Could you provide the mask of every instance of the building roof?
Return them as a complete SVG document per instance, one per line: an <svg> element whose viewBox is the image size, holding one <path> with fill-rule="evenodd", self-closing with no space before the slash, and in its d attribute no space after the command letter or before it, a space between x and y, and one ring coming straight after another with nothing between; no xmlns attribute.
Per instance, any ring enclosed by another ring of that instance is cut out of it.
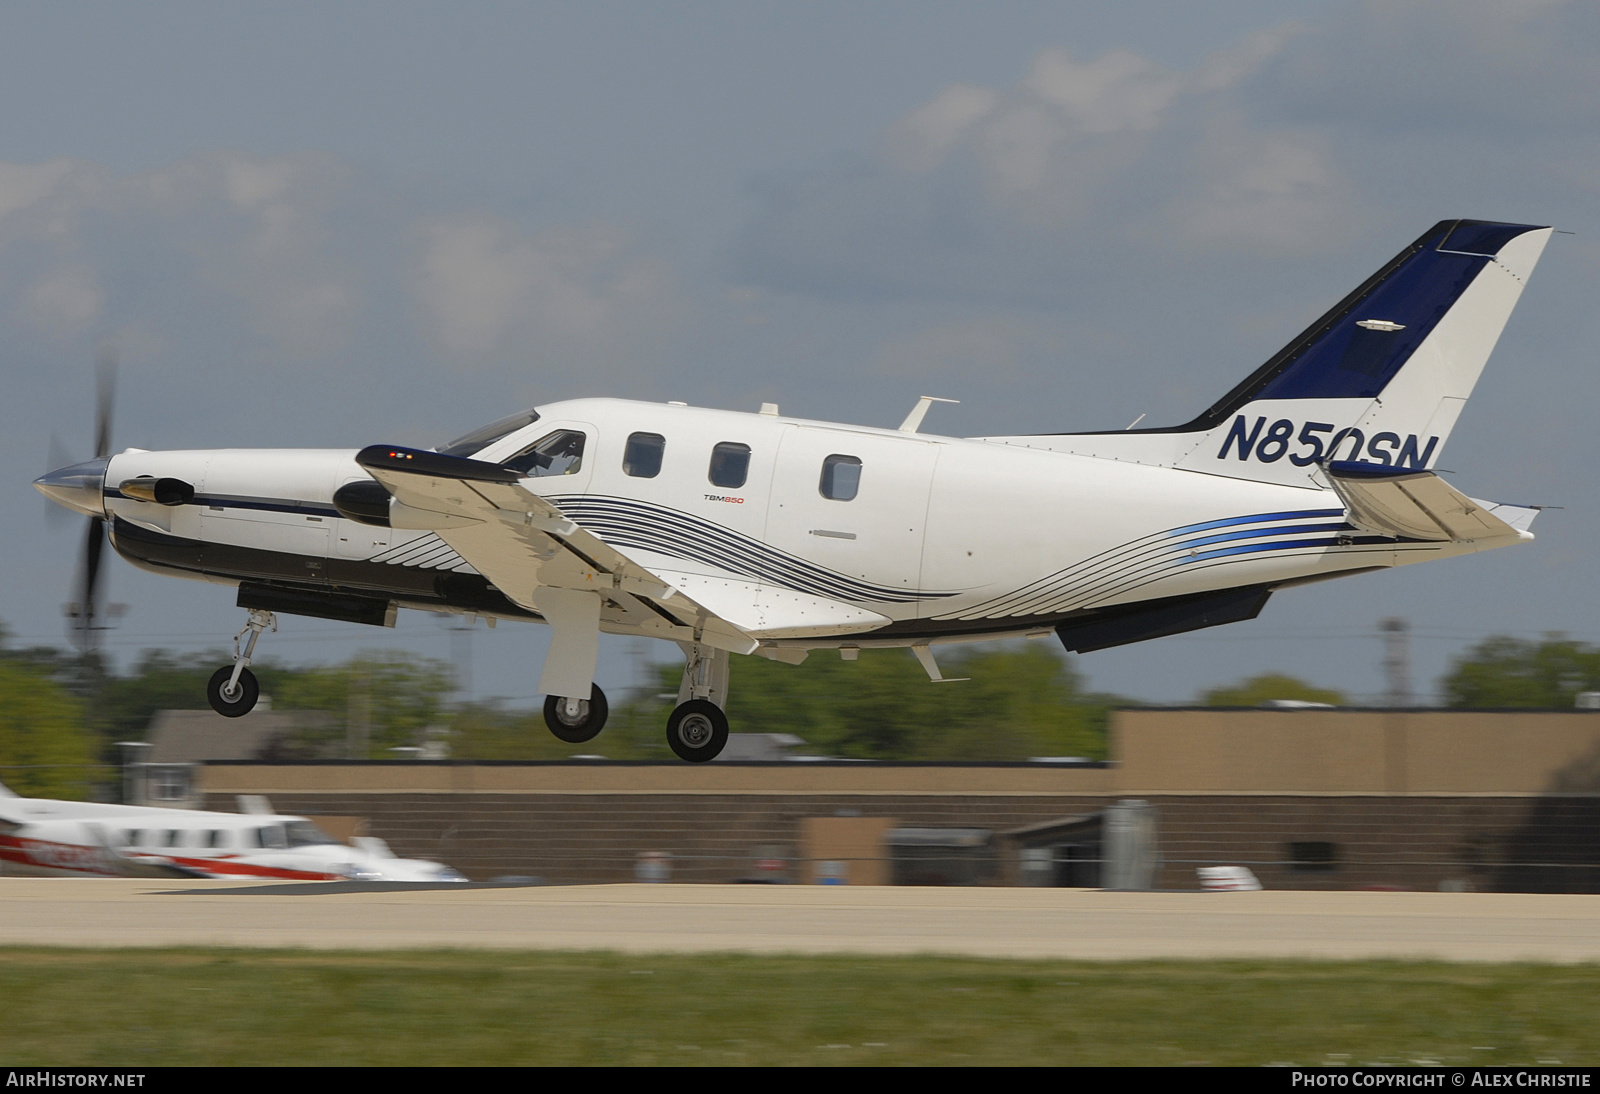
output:
<svg viewBox="0 0 1600 1094"><path fill-rule="evenodd" d="M192 763L213 760L246 760L292 758L297 732L304 729L321 729L331 724L328 716L319 712L258 710L239 718L226 718L210 710L162 710L151 721L147 736L151 746L147 761L153 763Z"/></svg>

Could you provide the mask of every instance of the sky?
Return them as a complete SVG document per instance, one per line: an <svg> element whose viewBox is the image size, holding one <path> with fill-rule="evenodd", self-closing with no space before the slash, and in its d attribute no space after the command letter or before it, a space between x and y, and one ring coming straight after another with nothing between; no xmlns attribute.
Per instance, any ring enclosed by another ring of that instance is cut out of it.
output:
<svg viewBox="0 0 1600 1094"><path fill-rule="evenodd" d="M1215 3L504 3L6 3L0 62L0 488L13 517L0 526L0 618L18 643L60 643L81 524L48 516L29 482L65 455L90 456L95 347L114 342L119 358L115 448L430 446L523 406L588 395L659 399L892 427L923 393L961 400L932 412L928 430L972 436L1180 423L1214 401L1430 224L1451 216L1555 225L1555 235L1439 463L1473 497L1548 505L1528 546L1279 593L1255 622L1072 658L1092 687L1155 702L1186 702L1210 687L1273 670L1374 700L1383 693L1381 618L1410 621L1414 688L1426 697L1455 656L1489 635L1563 633L1595 643L1600 522L1591 503L1600 255L1600 6L1555 0ZM406 612L392 631L284 617L261 655L313 665L374 648L471 659L471 691L531 706L548 633L541 627L478 628L469 640L434 615ZM108 599L129 606L106 646L123 663L148 646L197 652L224 646L244 621L227 588L159 577L110 561ZM600 682L619 690L671 647L605 638Z"/></svg>

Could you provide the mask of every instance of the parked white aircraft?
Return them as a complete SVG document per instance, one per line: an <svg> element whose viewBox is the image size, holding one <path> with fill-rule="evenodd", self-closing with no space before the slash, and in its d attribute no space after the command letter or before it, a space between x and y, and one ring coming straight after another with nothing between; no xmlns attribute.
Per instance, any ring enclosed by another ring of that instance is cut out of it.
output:
<svg viewBox="0 0 1600 1094"><path fill-rule="evenodd" d="M117 551L145 569L238 586L238 605L250 612L234 664L213 677L209 700L221 714L243 715L258 696L247 663L276 611L389 626L398 607L547 622L555 631L541 680L550 730L571 743L591 739L606 722L606 700L593 681L599 632L664 638L683 647L687 664L667 740L682 759L708 761L724 747L730 652L798 663L813 649L909 646L937 682L933 644L1052 633L1079 653L1255 617L1275 589L1525 541L1535 510L1470 500L1431 471L1549 236L1550 228L1455 219L1435 225L1203 414L1182 426L1081 434L955 438L921 434L926 396L896 430L791 419L769 404L754 414L603 399L553 403L494 423L432 451L380 444L357 451L127 451L50 473L35 484L54 500L108 522Z"/></svg>
<svg viewBox="0 0 1600 1094"><path fill-rule="evenodd" d="M466 881L456 870L433 861L396 858L381 839L358 836L355 846L338 843L305 818L267 813L233 813L22 798L0 786L0 873L36 876L118 876L426 882Z"/></svg>

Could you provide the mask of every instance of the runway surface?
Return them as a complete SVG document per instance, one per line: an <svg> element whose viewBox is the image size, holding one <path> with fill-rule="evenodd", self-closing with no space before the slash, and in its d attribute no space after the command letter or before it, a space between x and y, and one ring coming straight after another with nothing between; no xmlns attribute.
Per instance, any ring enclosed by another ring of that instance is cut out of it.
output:
<svg viewBox="0 0 1600 1094"><path fill-rule="evenodd" d="M1064 889L650 885L535 887L376 888L343 884L0 878L0 945L571 949L645 952L912 953L1089 959L1258 957L1373 958L1567 962L1600 961L1600 896L1359 892L1130 893Z"/></svg>

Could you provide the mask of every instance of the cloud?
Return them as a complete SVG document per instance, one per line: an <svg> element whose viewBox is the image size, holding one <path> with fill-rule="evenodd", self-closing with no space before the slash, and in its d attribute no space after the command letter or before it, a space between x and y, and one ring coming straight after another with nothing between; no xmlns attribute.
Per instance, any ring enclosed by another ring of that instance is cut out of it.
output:
<svg viewBox="0 0 1600 1094"><path fill-rule="evenodd" d="M63 158L40 164L20 164L0 163L0 218L42 202L80 165L69 159Z"/></svg>
<svg viewBox="0 0 1600 1094"><path fill-rule="evenodd" d="M1062 335L1031 315L992 314L979 317L936 323L891 338L876 348L871 367L876 375L899 380L935 381L965 386L978 376L985 385L1014 385L1026 377L1025 366L1045 355L1060 355L1064 348Z"/></svg>
<svg viewBox="0 0 1600 1094"><path fill-rule="evenodd" d="M1373 0L1344 6L1265 65L1259 100L1264 110L1280 118L1349 125L1367 132L1401 135L1448 132L1457 139L1516 139L1576 127L1591 127L1600 116L1600 8L1580 0Z"/></svg>
<svg viewBox="0 0 1600 1094"><path fill-rule="evenodd" d="M821 295L879 294L987 299L1008 302L1057 302L1110 254L1135 248L1176 257L1247 251L1304 252L1349 208L1350 187L1328 142L1314 131L1281 121L1263 125L1252 113L1243 89L1302 29L1286 26L1255 35L1187 70L1173 69L1127 49L1084 58L1059 45L1038 52L1019 84L1007 91L955 83L890 126L878 149L801 177L764 179L758 186L759 212L744 230L737 247L738 273L751 284Z"/></svg>
<svg viewBox="0 0 1600 1094"><path fill-rule="evenodd" d="M888 152L898 167L908 171L919 172L935 168L965 132L993 110L1002 98L999 92L966 84L954 84L899 121L887 135Z"/></svg>
<svg viewBox="0 0 1600 1094"><path fill-rule="evenodd" d="M63 266L47 271L25 289L17 313L39 329L63 332L81 333L92 329L103 311L104 295L91 271L82 266Z"/></svg>
<svg viewBox="0 0 1600 1094"><path fill-rule="evenodd" d="M559 225L534 233L489 212L418 209L337 157L316 153L266 157L218 151L143 172L118 175L95 163L66 159L37 164L0 164L0 321L40 344L39 362L61 360L61 347L116 333L131 353L169 357L174 376L190 371L337 367L347 390L359 389L360 362L382 360L388 376L405 359L415 368L494 368L525 373L530 364L546 362L568 377L639 370L651 344L674 330L683 304L671 267L616 224Z"/></svg>
<svg viewBox="0 0 1600 1094"><path fill-rule="evenodd" d="M503 361L593 365L595 358L608 358L618 366L675 327L679 303L673 276L665 261L647 253L617 225L564 226L532 235L506 219L485 214L460 214L431 219L424 224L412 287L434 344L451 359L468 363Z"/></svg>
<svg viewBox="0 0 1600 1094"><path fill-rule="evenodd" d="M159 313L228 311L277 353L300 357L330 352L347 343L362 310L361 270L329 244L352 188L350 172L330 157L311 154L271 158L217 152L155 170L118 177L94 163L64 159L41 164L0 164L0 266L9 272L0 286L0 302L17 324L58 342Z"/></svg>
<svg viewBox="0 0 1600 1094"><path fill-rule="evenodd" d="M1108 275L1162 269L1162 276L1213 277L1221 266L1287 264L1374 247L1449 215L1550 221L1579 194L1600 191L1600 6L1568 0L1375 0L1329 5L1313 21L1268 28L1185 68L1125 48L1088 56L1062 43L1041 48L1010 88L951 83L888 127L877 146L808 171L762 178L754 188L754 211L733 247L735 273L745 284L818 298L899 298L1031 306L1104 305Z"/></svg>

